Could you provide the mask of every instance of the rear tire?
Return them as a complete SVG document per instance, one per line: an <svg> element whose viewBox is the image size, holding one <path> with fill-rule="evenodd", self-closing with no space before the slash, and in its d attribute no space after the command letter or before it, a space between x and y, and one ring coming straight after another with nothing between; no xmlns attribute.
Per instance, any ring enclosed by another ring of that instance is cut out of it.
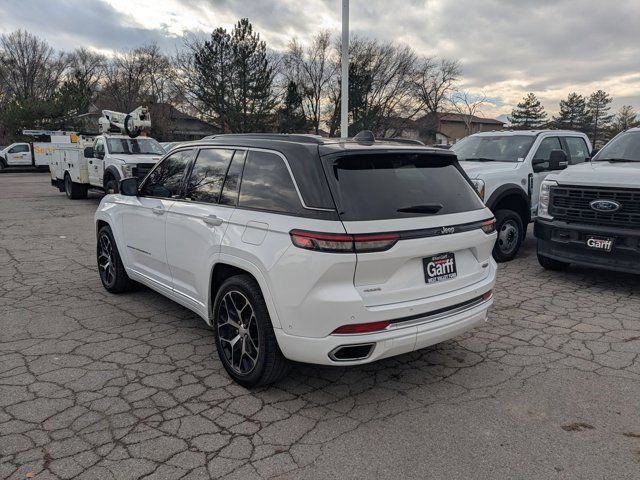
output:
<svg viewBox="0 0 640 480"><path fill-rule="evenodd" d="M66 194L69 199L75 199L86 198L88 190L86 186L72 181L70 176L67 171L64 178L64 190Z"/></svg>
<svg viewBox="0 0 640 480"><path fill-rule="evenodd" d="M117 246L111 230L109 226L104 226L98 231L97 240L97 263L101 281L105 289L112 293L120 293L132 290L135 284L128 276L121 260Z"/></svg>
<svg viewBox="0 0 640 480"><path fill-rule="evenodd" d="M539 264L545 269L553 271L565 271L570 267L570 263L559 261L542 255L538 252L537 256Z"/></svg>
<svg viewBox="0 0 640 480"><path fill-rule="evenodd" d="M517 254L521 246L524 236L524 228L522 220L516 212L509 210L499 210L495 213L496 223L497 237L493 252L494 259L498 262L505 262L513 260Z"/></svg>
<svg viewBox="0 0 640 480"><path fill-rule="evenodd" d="M214 314L213 323L214 337L219 357L227 373L238 383L247 388L274 383L285 376L290 368L290 363L282 354L277 342L264 298L256 281L249 275L236 275L224 281L217 293L213 310Z"/></svg>

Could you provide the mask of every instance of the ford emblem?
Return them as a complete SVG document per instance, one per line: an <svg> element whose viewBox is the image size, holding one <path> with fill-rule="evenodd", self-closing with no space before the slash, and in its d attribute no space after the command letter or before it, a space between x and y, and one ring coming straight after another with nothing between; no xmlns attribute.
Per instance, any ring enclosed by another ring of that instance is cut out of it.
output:
<svg viewBox="0 0 640 480"><path fill-rule="evenodd" d="M602 200L598 199L590 202L590 207L594 210L598 212L602 212L611 213L618 211L621 207L620 203L610 200Z"/></svg>

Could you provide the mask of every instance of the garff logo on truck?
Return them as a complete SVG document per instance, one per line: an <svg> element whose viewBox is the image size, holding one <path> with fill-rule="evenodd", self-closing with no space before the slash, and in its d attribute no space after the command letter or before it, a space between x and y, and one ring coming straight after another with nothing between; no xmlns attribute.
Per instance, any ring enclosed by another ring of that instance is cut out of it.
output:
<svg viewBox="0 0 640 480"><path fill-rule="evenodd" d="M602 200L598 199L590 202L590 207L594 210L600 212L613 213L619 210L621 206L618 202L611 200Z"/></svg>

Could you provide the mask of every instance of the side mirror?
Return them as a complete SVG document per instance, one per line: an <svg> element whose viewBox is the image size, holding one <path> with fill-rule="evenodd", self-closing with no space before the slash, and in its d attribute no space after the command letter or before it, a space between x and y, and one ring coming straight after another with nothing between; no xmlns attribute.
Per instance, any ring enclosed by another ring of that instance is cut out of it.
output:
<svg viewBox="0 0 640 480"><path fill-rule="evenodd" d="M94 151L93 147L86 147L84 150L84 157L87 158L94 158Z"/></svg>
<svg viewBox="0 0 640 480"><path fill-rule="evenodd" d="M129 177L121 180L119 186L119 190L122 195L129 196L138 196L138 178L134 177Z"/></svg>
<svg viewBox="0 0 640 480"><path fill-rule="evenodd" d="M568 164L568 159L566 153L562 150L552 150L550 154L549 163L549 170L553 171L555 170L559 170L567 168Z"/></svg>
<svg viewBox="0 0 640 480"><path fill-rule="evenodd" d="M540 158L534 158L532 161L532 165L533 171L537 173L540 172L546 171L548 168L549 164L548 160L547 160Z"/></svg>

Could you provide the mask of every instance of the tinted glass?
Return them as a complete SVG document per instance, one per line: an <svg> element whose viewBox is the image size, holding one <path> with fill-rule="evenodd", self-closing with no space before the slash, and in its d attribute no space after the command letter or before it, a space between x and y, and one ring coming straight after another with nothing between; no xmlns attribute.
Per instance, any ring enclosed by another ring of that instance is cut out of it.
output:
<svg viewBox="0 0 640 480"><path fill-rule="evenodd" d="M523 160L526 156L535 138L533 135L493 135L489 136L470 136L463 139L452 146L451 150L455 152L459 160L476 161L492 161L515 162Z"/></svg>
<svg viewBox="0 0 640 480"><path fill-rule="evenodd" d="M104 140L100 139L98 139L95 144L94 151L99 154L104 155L105 151L105 147Z"/></svg>
<svg viewBox="0 0 640 480"><path fill-rule="evenodd" d="M536 159L542 159L546 161L550 160L550 155L552 150L561 150L562 148L561 144L558 137L548 137L542 140L534 157Z"/></svg>
<svg viewBox="0 0 640 480"><path fill-rule="evenodd" d="M219 203L222 205L228 205L235 206L237 202L240 183L240 179L242 174L246 152L242 151L237 151L233 158L227 173Z"/></svg>
<svg viewBox="0 0 640 480"><path fill-rule="evenodd" d="M594 158L594 160L603 161L607 160L640 161L640 131L629 131L621 134L617 136L603 147L601 151Z"/></svg>
<svg viewBox="0 0 640 480"><path fill-rule="evenodd" d="M569 150L569 160L570 164L574 164L583 163L585 159L589 157L590 153L588 150L586 143L583 138L577 137L565 137L566 142Z"/></svg>
<svg viewBox="0 0 640 480"><path fill-rule="evenodd" d="M111 154L145 154L164 155L165 152L161 145L154 139L148 138L138 138L134 139L128 138L107 138L108 149Z"/></svg>
<svg viewBox="0 0 640 480"><path fill-rule="evenodd" d="M341 219L349 221L394 219L430 215L441 215L481 209L485 207L472 187L454 164L455 157L424 154L393 153L395 154L377 154L351 155L328 161L328 174Z"/></svg>
<svg viewBox="0 0 640 480"><path fill-rule="evenodd" d="M176 153L166 158L153 169L146 178L140 190L141 195L168 198L176 196L180 194L180 188L186 167L193 154L193 150L185 150Z"/></svg>
<svg viewBox="0 0 640 480"><path fill-rule="evenodd" d="M17 145L10 150L9 153L18 153L29 152L29 147L26 145Z"/></svg>
<svg viewBox="0 0 640 480"><path fill-rule="evenodd" d="M185 197L194 201L210 203L218 203L226 173L234 153L232 149L205 149L200 151L194 165L186 187Z"/></svg>
<svg viewBox="0 0 640 480"><path fill-rule="evenodd" d="M245 165L239 197L239 207L253 208L276 212L299 213L303 210L289 172L282 158L274 153L250 151Z"/></svg>

